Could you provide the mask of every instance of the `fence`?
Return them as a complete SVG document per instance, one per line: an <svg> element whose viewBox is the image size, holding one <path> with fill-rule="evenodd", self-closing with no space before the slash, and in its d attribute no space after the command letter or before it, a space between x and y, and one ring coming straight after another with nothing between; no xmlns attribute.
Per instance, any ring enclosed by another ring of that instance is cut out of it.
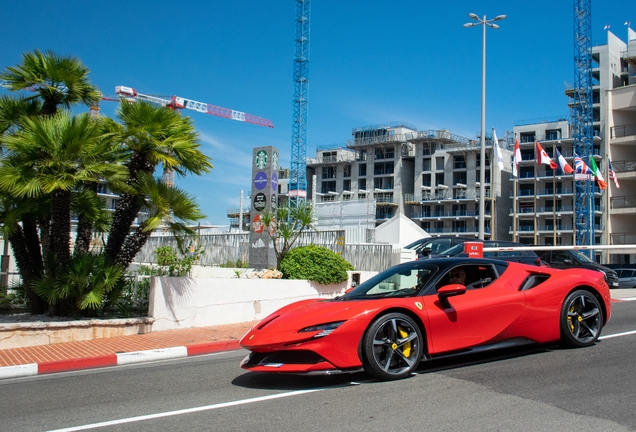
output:
<svg viewBox="0 0 636 432"><path fill-rule="evenodd" d="M294 247L314 244L328 248L338 254L351 263L357 271L382 271L392 266L392 246L387 244L345 244L345 232L341 229L331 231L315 231L302 233ZM203 266L216 266L231 262L240 261L247 264L249 257L249 233L227 233L223 234L200 235L195 241L195 247L203 249L203 253L196 263ZM156 263L157 259L154 251L159 247L168 246L176 248L177 242L173 236L159 236L151 237L134 259L138 263Z"/></svg>

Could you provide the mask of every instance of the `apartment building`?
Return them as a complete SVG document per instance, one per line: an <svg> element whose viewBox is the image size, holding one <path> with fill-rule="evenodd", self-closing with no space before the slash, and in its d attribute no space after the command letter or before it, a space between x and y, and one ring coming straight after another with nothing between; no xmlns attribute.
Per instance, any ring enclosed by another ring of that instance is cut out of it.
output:
<svg viewBox="0 0 636 432"><path fill-rule="evenodd" d="M628 43L623 42L609 30L607 44L593 47L593 157L608 184L608 188L602 191L595 181L588 198L591 226L594 236L594 244L613 245L623 245L636 244L636 226L633 222L636 211L636 111L636 33L628 27ZM516 185L516 201L509 214L512 222L510 232L519 242L552 245L570 245L575 243L574 218L574 176L563 173L559 168L552 170L546 165L536 165L535 142L538 141L551 158L559 151L573 167L574 142L570 125L565 117L532 124L519 124L514 127L515 134L519 140L522 157L519 176L516 183L512 177L508 180ZM636 262L636 251L628 248L618 249L603 252L597 251L596 259L606 263ZM620 188L609 177L609 164L611 160ZM566 88L566 95L573 96L571 89Z"/></svg>
<svg viewBox="0 0 636 432"><path fill-rule="evenodd" d="M315 192L316 202L360 200L373 200L375 204L375 224L379 225L397 214L404 214L431 235L478 236L480 183L480 142L455 135L447 130L418 131L416 127L402 122L353 129L351 139L347 141L346 146L318 148L315 158L307 158L308 180L315 176L315 184L311 180L309 185L310 195ZM510 183L501 181L501 171L496 167L491 169L492 140L487 136L485 168L485 205L484 224L485 238L509 239L507 210L510 206ZM506 140L500 142L505 160L504 172L510 172L510 154ZM499 218L503 218L506 222L503 226ZM492 209L507 209L501 212Z"/></svg>

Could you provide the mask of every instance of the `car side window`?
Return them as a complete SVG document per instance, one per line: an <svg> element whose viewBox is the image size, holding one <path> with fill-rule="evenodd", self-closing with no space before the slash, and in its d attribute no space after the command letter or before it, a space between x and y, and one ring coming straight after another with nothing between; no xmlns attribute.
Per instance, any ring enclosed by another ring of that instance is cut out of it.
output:
<svg viewBox="0 0 636 432"><path fill-rule="evenodd" d="M436 289L438 289L445 285L458 283L464 285L468 289L477 289L485 287L491 284L497 278L497 274L491 265L487 264L468 264L454 267L447 271L446 273L439 281L436 285Z"/></svg>

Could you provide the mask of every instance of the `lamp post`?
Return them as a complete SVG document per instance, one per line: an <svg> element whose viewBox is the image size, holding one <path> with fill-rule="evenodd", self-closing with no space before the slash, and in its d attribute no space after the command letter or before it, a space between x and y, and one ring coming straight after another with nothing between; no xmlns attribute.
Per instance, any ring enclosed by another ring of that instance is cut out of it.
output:
<svg viewBox="0 0 636 432"><path fill-rule="evenodd" d="M479 228L479 238L484 240L484 225L485 203L485 116L486 94L486 26L496 29L500 27L492 22L505 19L507 15L498 15L493 19L487 20L485 15L481 18L473 13L469 13L469 17L477 22L468 22L462 26L467 28L482 25L483 29L482 36L482 69L481 114L480 153L480 177L479 218L478 222Z"/></svg>

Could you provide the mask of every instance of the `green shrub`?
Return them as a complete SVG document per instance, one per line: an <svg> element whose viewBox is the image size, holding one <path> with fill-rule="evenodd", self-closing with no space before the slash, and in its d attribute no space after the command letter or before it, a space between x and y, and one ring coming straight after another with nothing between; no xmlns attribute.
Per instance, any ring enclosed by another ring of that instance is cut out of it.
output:
<svg viewBox="0 0 636 432"><path fill-rule="evenodd" d="M283 278L290 279L304 279L316 282L325 285L342 282L347 280L348 276L346 272L354 270L353 266L347 261L332 251L324 247L320 247L315 245L310 245L292 249L283 259L280 264L280 269L283 274Z"/></svg>

